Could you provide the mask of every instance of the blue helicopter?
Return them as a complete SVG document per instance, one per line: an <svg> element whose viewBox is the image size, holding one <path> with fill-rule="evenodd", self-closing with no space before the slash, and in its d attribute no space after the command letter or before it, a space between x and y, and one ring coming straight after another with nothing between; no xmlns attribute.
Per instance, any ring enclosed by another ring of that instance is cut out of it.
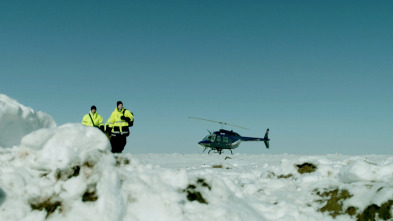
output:
<svg viewBox="0 0 393 221"><path fill-rule="evenodd" d="M208 130L209 134L202 139L203 140L197 143L203 148L204 148L203 153L206 149L210 148L208 155L212 151L219 152L217 153L221 154L223 150L228 149L232 152L230 153L233 154L232 150L238 147L242 141L263 141L266 147L269 148L269 143L270 139L268 138L269 130L267 128L264 138L248 137L244 137L240 135L232 130L231 131L222 129L218 131L214 131L213 133ZM189 117L189 118L217 123L218 123L222 126L226 125L240 128L248 130L248 129L240 126L229 124L223 122L194 117Z"/></svg>

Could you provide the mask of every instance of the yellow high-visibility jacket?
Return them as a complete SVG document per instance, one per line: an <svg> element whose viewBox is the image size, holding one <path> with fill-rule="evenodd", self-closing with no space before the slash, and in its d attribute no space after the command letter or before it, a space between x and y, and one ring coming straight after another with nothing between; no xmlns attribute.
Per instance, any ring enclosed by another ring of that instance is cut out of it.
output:
<svg viewBox="0 0 393 221"><path fill-rule="evenodd" d="M116 108L115 108L107 122L109 127L112 128L111 133L114 134L129 135L129 129L128 127L129 125L127 121L121 119L122 116L130 118L130 122L132 122L134 120L134 116L133 115L129 110L125 110L124 108L120 111Z"/></svg>
<svg viewBox="0 0 393 221"><path fill-rule="evenodd" d="M94 114L91 113L87 114L83 117L82 124L88 126L93 126L98 127L103 126L103 119L97 112ZM90 117L91 115L91 119ZM93 123L92 121L93 119Z"/></svg>

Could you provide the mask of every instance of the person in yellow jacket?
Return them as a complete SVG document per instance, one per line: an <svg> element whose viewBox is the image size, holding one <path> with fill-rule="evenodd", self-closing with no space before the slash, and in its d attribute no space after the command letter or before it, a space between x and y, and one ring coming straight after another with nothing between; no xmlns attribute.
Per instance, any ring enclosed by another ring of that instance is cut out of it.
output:
<svg viewBox="0 0 393 221"><path fill-rule="evenodd" d="M103 130L104 123L103 125L103 118L95 111L97 110L96 106L93 105L91 108L91 109L90 113L85 115L82 120L82 124L86 126L91 126L96 127L102 130Z"/></svg>
<svg viewBox="0 0 393 221"><path fill-rule="evenodd" d="M108 130L108 126L111 130L111 137L110 142L112 146L112 152L115 153L120 153L123 151L126 144L126 137L130 135L129 127L133 126L134 120L134 118L133 113L128 110L123 108L123 104L121 101L117 101L117 106L111 115L107 122L107 128Z"/></svg>

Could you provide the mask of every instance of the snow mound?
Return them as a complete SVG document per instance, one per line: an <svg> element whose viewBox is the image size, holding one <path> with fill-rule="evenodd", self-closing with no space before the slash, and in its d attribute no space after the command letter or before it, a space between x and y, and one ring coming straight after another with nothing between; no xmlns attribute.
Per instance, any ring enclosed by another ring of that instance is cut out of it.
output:
<svg viewBox="0 0 393 221"><path fill-rule="evenodd" d="M344 183L365 182L371 182L377 180L384 181L392 179L393 164L385 165L379 165L363 160L355 160L357 161L349 162L351 163L340 170L339 176L340 180Z"/></svg>
<svg viewBox="0 0 393 221"><path fill-rule="evenodd" d="M0 147L11 147L19 144L22 137L31 132L38 129L45 128L52 128L56 126L56 124L52 117L40 111L37 112L30 108L18 103L17 101L3 94L0 94Z"/></svg>
<svg viewBox="0 0 393 221"><path fill-rule="evenodd" d="M34 168L51 170L56 169L64 169L73 165L76 165L86 161L92 151L110 151L110 143L106 136L99 130L93 127L87 127L80 124L66 124L59 127L50 129L46 128L35 131L22 138L20 148L28 152L33 152L34 156L34 160L30 163Z"/></svg>

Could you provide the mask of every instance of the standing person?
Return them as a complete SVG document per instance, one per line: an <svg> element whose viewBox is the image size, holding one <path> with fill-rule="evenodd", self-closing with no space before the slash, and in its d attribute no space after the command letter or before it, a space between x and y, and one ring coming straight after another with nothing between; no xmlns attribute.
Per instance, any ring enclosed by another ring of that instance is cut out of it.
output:
<svg viewBox="0 0 393 221"><path fill-rule="evenodd" d="M126 144L126 137L129 136L129 127L133 126L134 118L133 114L128 110L123 108L123 104L121 101L117 101L117 106L113 112L108 120L108 126L113 129L111 129L111 137L110 142L112 146L112 152L115 153L120 153L123 151Z"/></svg>
<svg viewBox="0 0 393 221"><path fill-rule="evenodd" d="M97 110L96 106L93 105L89 114L87 114L83 117L82 124L86 126L91 126L99 128L102 130L103 130L103 120L101 116L95 111Z"/></svg>

